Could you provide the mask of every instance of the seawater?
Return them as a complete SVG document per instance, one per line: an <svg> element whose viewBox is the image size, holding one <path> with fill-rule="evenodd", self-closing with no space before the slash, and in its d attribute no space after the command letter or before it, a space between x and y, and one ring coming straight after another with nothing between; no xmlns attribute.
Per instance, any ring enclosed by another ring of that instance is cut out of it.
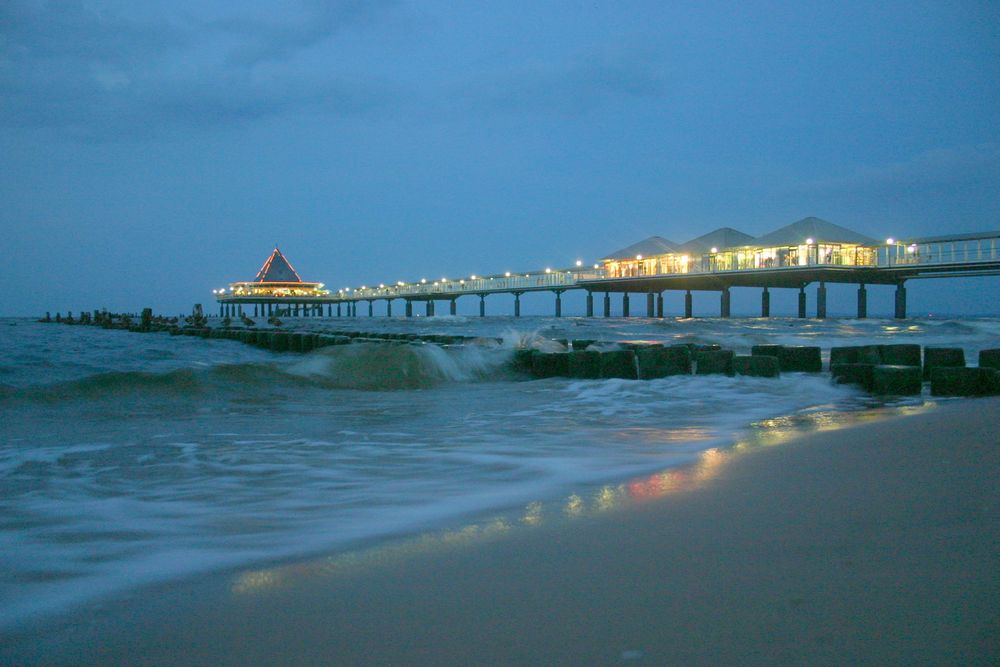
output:
<svg viewBox="0 0 1000 667"><path fill-rule="evenodd" d="M691 463L705 450L730 444L739 432L770 419L821 412L839 414L871 407L871 399L852 387L833 385L827 375L787 374L780 379L688 375L649 381L528 379L513 372L509 363L515 346L547 346L553 338L717 343L743 354L758 343L833 345L902 342L963 347L972 364L979 349L1000 346L1000 318L924 320L691 320L445 317L295 320L292 327L480 335L483 343L460 346L359 344L326 348L305 355L272 353L231 341L121 332L12 319L0 319L0 628L10 628L153 583L212 570L250 566L345 549L457 523L477 514L518 508L611 481L620 481Z"/></svg>

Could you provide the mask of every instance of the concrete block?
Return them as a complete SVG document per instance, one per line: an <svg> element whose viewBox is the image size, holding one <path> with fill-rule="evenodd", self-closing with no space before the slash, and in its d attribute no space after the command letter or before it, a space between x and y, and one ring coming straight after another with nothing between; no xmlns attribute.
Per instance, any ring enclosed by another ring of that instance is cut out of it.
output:
<svg viewBox="0 0 1000 667"><path fill-rule="evenodd" d="M600 360L601 353L597 351L577 350L572 350L568 356L568 377L593 379L600 378L601 365Z"/></svg>
<svg viewBox="0 0 1000 667"><path fill-rule="evenodd" d="M316 344L317 334L305 333L301 335L301 351L305 353L311 351L316 348Z"/></svg>
<svg viewBox="0 0 1000 667"><path fill-rule="evenodd" d="M884 360L882 354L882 348L885 346L875 345L858 346L858 363L863 363L877 365L885 363L889 363ZM919 357L918 356L918 363L913 364L919 366ZM911 364L902 364L906 366Z"/></svg>
<svg viewBox="0 0 1000 667"><path fill-rule="evenodd" d="M879 346L879 350L881 358L881 363L891 365L921 366L921 346L917 344L888 344Z"/></svg>
<svg viewBox="0 0 1000 667"><path fill-rule="evenodd" d="M637 379L637 373L635 361L635 352L631 350L613 350L600 353L600 372L602 378L610 378Z"/></svg>
<svg viewBox="0 0 1000 667"><path fill-rule="evenodd" d="M723 350L699 350L694 353L694 359L695 373L699 375L724 373L722 374L732 375L733 371L733 364L734 352L731 350Z"/></svg>
<svg viewBox="0 0 1000 667"><path fill-rule="evenodd" d="M583 339L572 339L572 350L584 350L596 341L593 340Z"/></svg>
<svg viewBox="0 0 1000 667"><path fill-rule="evenodd" d="M875 364L865 363L837 363L832 365L831 372L834 381L839 384L854 384L859 385L868 391L872 391L874 386L874 372Z"/></svg>
<svg viewBox="0 0 1000 667"><path fill-rule="evenodd" d="M564 377L568 376L569 370L569 355L566 353L548 353L535 351L531 358L532 365L531 370L532 375L537 378L560 377Z"/></svg>
<svg viewBox="0 0 1000 667"><path fill-rule="evenodd" d="M941 367L965 367L964 349L960 348L924 347L924 361L923 365L925 378L930 378L931 369Z"/></svg>
<svg viewBox="0 0 1000 667"><path fill-rule="evenodd" d="M859 356L860 346L839 346L830 348L830 364L831 372L834 366L842 364L854 364L859 363Z"/></svg>
<svg viewBox="0 0 1000 667"><path fill-rule="evenodd" d="M978 367L986 367L1000 370L1000 348L996 349L987 349L979 351L978 360Z"/></svg>
<svg viewBox="0 0 1000 667"><path fill-rule="evenodd" d="M286 332L272 332L270 339L270 350L277 352L284 352L289 350L289 341L290 335Z"/></svg>
<svg viewBox="0 0 1000 667"><path fill-rule="evenodd" d="M516 371L531 372L532 368L532 358L536 350L528 349L518 349L513 352L512 364Z"/></svg>
<svg viewBox="0 0 1000 667"><path fill-rule="evenodd" d="M920 367L910 366L888 365L878 365L873 368L873 392L882 395L919 395L922 390L922 376Z"/></svg>
<svg viewBox="0 0 1000 667"><path fill-rule="evenodd" d="M1000 371L991 368L969 367L934 367L931 372L931 393L935 396L983 396L1000 394Z"/></svg>
<svg viewBox="0 0 1000 667"><path fill-rule="evenodd" d="M764 344L760 345L755 345L751 347L751 356L761 355L766 356L773 356L779 358L780 362L780 351L783 347L782 345L772 344Z"/></svg>
<svg viewBox="0 0 1000 667"><path fill-rule="evenodd" d="M733 372L737 375L742 375L760 377L780 377L780 364L777 357L765 355L737 355L732 357L732 364Z"/></svg>
<svg viewBox="0 0 1000 667"><path fill-rule="evenodd" d="M663 347L658 346L641 349L636 352L638 364L638 378L643 379L652 379L681 374L690 374L692 366L692 357L690 348L684 345Z"/></svg>
<svg viewBox="0 0 1000 667"><path fill-rule="evenodd" d="M782 372L822 372L821 352L819 347L811 346L780 346L778 357Z"/></svg>

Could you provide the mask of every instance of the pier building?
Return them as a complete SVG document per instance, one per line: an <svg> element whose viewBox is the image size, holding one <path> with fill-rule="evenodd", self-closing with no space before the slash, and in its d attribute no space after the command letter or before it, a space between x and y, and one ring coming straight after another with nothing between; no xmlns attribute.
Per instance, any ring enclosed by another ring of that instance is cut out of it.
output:
<svg viewBox="0 0 1000 667"><path fill-rule="evenodd" d="M403 300L405 316L413 316L415 304L423 304L425 315L435 315L437 301L447 301L449 314L455 315L457 298L470 295L479 298L479 315L486 316L486 298L494 293L514 295L514 316L520 316L520 297L529 292L551 291L555 296L554 315L562 316L561 296L568 290L586 291L586 316L595 316L595 294L603 297L603 316L611 316L611 294L621 294L623 317L631 316L630 295L645 295L645 317L664 317L664 291L684 291L684 317L691 317L695 292L718 293L720 317L729 317L732 288L756 288L761 290L760 316L770 316L770 289L789 289L798 291L798 317L807 317L807 287L815 283L815 317L827 317L827 283L857 284L857 318L867 317L868 287L879 285L894 288L894 317L905 318L907 310L906 282L910 280L970 276L1000 276L1000 231L925 237L877 239L815 217L808 217L758 237L725 226L680 244L655 235L611 253L590 266L578 260L574 266L519 272L383 284L376 286L345 287L334 292L323 289L323 283L304 283L276 248L253 283L233 283L228 290L215 290L221 313L243 312L243 305L253 305L255 314L272 314L279 306L290 315L323 315L352 316L358 316L358 303L366 304L367 316L374 316L374 303L385 302L385 314L391 317L393 301Z"/></svg>
<svg viewBox="0 0 1000 667"><path fill-rule="evenodd" d="M253 281L232 283L226 288L221 288L213 291L220 304L220 316L227 316L244 314L243 305L254 306L254 316L274 314L276 304L291 308L293 312L300 307L309 307L315 311L321 301L330 296L330 291L325 289L324 283L303 281L279 248L275 247L257 273Z"/></svg>

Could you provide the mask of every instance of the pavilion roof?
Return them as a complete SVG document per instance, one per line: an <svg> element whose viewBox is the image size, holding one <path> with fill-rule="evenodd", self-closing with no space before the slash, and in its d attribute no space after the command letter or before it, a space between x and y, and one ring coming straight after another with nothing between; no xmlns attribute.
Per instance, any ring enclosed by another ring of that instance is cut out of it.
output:
<svg viewBox="0 0 1000 667"><path fill-rule="evenodd" d="M875 239L854 231L815 217L808 217L759 237L753 240L752 244L759 247L792 246L804 244L807 239L813 239L814 243L830 242L839 243L848 243L866 245L874 245L878 243Z"/></svg>
<svg viewBox="0 0 1000 667"><path fill-rule="evenodd" d="M292 283L303 282L299 276L278 248L276 246L273 251L256 275L254 282L273 282Z"/></svg>
<svg viewBox="0 0 1000 667"><path fill-rule="evenodd" d="M729 227L723 227L686 242L678 247L678 250L694 255L700 255L710 252L713 247L718 249L748 246L754 242L754 237Z"/></svg>
<svg viewBox="0 0 1000 667"><path fill-rule="evenodd" d="M605 260L612 260L635 259L638 254L647 257L677 252L676 244L659 236L651 236L651 237L621 249L608 255L603 258Z"/></svg>

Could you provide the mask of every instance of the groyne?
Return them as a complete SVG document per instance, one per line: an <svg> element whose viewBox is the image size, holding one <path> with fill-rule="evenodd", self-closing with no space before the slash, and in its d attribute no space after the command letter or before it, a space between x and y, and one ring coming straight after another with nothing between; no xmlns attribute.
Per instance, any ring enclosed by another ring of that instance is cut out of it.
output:
<svg viewBox="0 0 1000 667"><path fill-rule="evenodd" d="M529 379L551 378L648 380L677 375L716 375L779 378L786 373L829 373L833 382L856 385L872 394L882 396L919 396L926 388L932 396L1000 396L1000 348L980 350L977 366L967 365L963 348L898 344L830 347L826 364L821 346L753 345L748 356L714 344L664 344L655 342L601 341L586 339L541 339L513 350L511 365ZM226 317L212 328L201 309L197 305L190 316L172 317L155 316L148 307L139 314L120 314L103 311L81 312L78 317L46 314L41 322L96 326L139 333L155 333L234 341L276 352L307 353L327 347L363 343L394 344L430 344L443 346L503 344L503 339L455 335L375 332L347 330L284 330L282 321L271 316L268 328L258 327L255 321L242 315L238 325Z"/></svg>

